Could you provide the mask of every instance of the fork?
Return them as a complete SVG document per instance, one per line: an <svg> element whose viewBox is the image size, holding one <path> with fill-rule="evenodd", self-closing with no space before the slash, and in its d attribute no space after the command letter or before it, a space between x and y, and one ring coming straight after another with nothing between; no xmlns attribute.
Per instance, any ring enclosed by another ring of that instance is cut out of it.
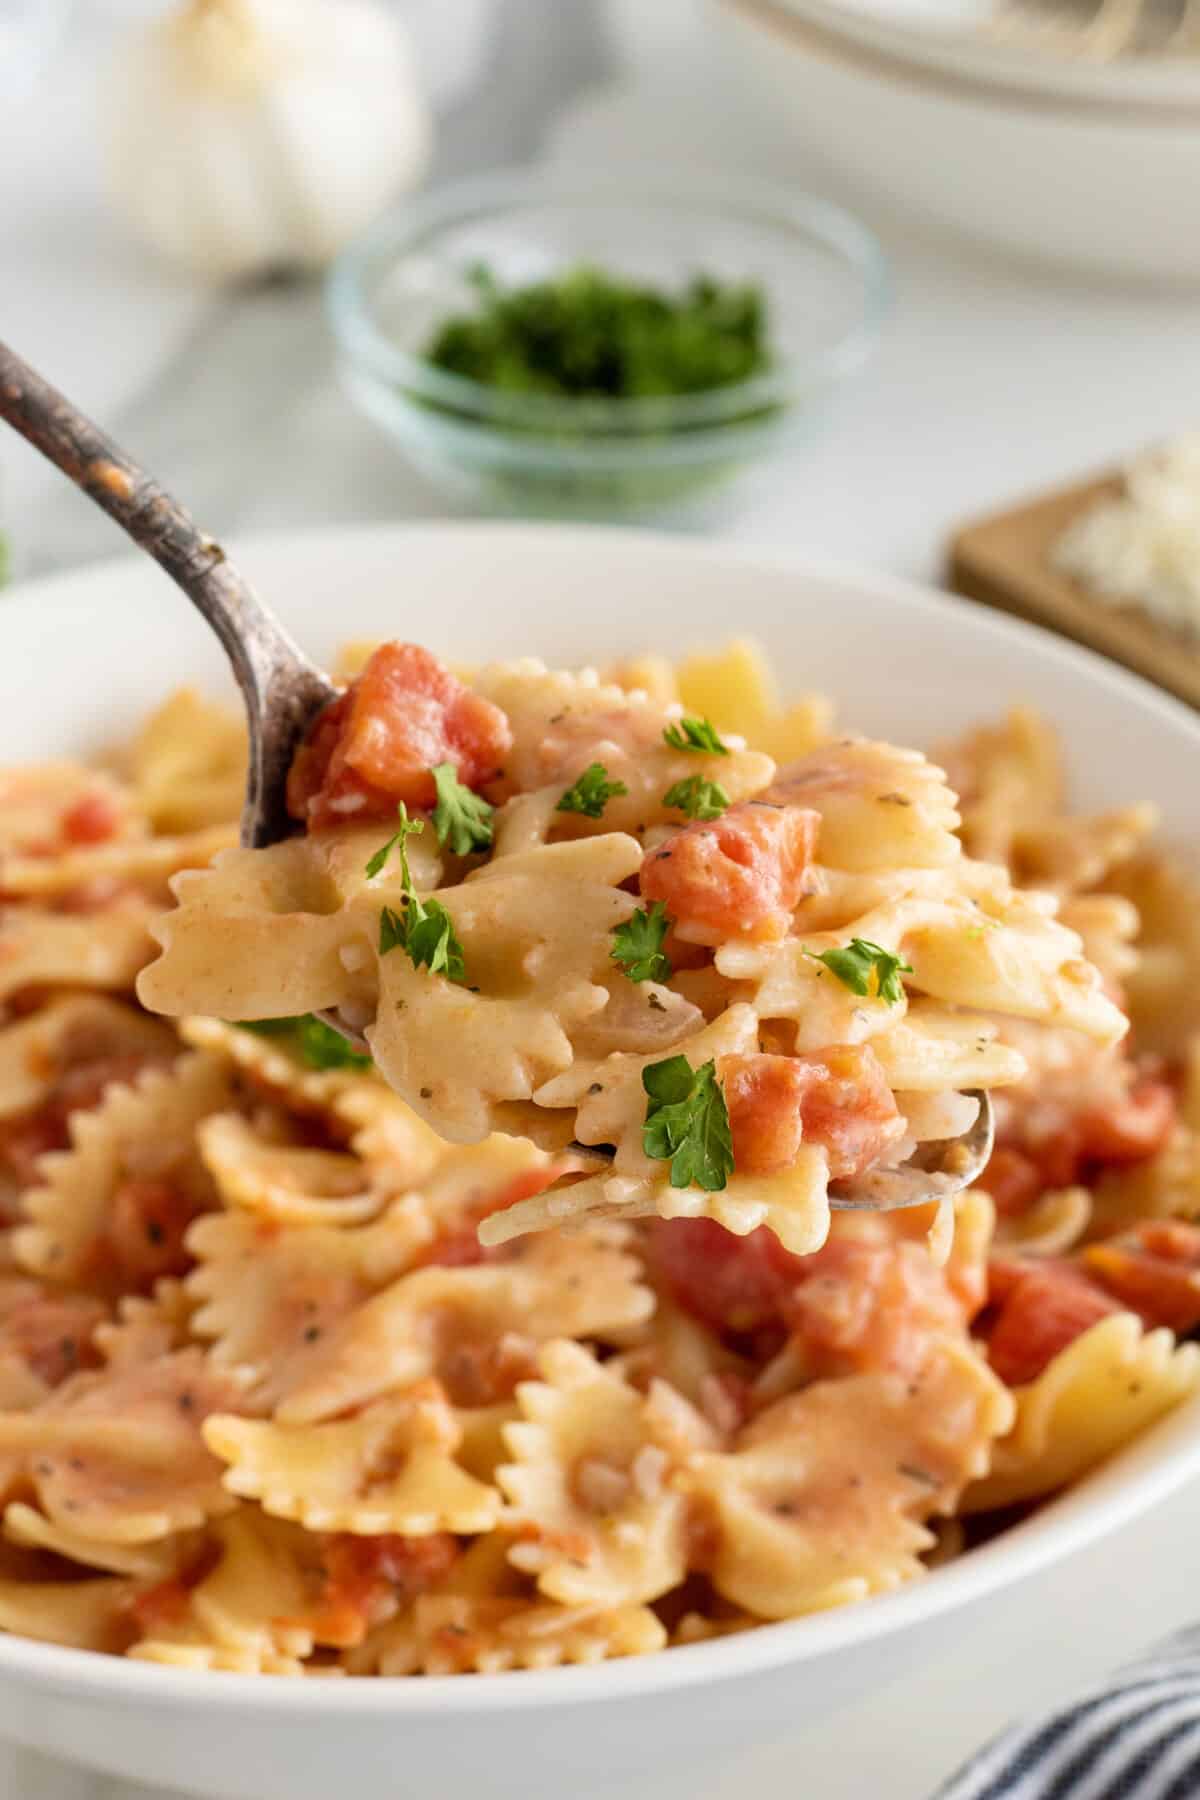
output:
<svg viewBox="0 0 1200 1800"><path fill-rule="evenodd" d="M249 737L247 792L241 820L241 843L250 849L268 846L295 832L285 801L286 778L295 753L318 712L339 694L331 679L304 654L212 537L200 530L184 508L63 395L4 344L0 342L0 416L88 495L180 586L217 635L229 659L245 704ZM972 1126L959 1136L926 1144L906 1164L874 1168L831 1187L830 1204L837 1209L887 1212L949 1198L978 1178L990 1156L994 1131L992 1107L986 1090L970 1090L979 1108ZM332 1014L320 1015L359 1046L363 1040ZM604 1159L604 1147L578 1146L594 1157Z"/></svg>

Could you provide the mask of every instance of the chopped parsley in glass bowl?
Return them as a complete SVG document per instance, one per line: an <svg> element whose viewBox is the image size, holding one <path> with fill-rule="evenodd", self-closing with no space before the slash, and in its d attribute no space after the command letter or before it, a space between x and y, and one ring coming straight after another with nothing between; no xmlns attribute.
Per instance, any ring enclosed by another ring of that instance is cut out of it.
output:
<svg viewBox="0 0 1200 1800"><path fill-rule="evenodd" d="M329 304L345 381L356 400L438 484L488 509L588 517L688 513L814 427L840 384L861 366L875 342L887 302L886 266L874 238L850 216L822 202L749 183L608 182L519 171L448 189L396 211L343 256L330 277Z"/></svg>

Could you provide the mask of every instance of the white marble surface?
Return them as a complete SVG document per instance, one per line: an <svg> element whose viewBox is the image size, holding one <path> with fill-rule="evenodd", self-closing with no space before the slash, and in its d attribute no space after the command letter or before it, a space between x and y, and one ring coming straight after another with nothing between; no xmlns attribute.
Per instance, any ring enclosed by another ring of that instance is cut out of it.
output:
<svg viewBox="0 0 1200 1800"><path fill-rule="evenodd" d="M224 308L134 253L110 225L99 202L90 111L90 55L66 62L34 102L0 111L0 330L157 465L216 531L245 530L308 518L397 517L446 509L354 415L333 380L319 307L313 295L271 293ZM736 536L789 544L921 574L935 572L945 530L962 514L1101 462L1195 419L1195 300L1093 289L983 262L886 219L875 219L895 264L898 302L881 351L824 436L778 471L725 528ZM922 1800L958 1759L1014 1713L1048 1702L1200 1610L1195 1491L972 1619L955 1648L798 1738L746 1746L735 1786L764 1800L804 1793L816 1800ZM762 121L740 103L694 22L689 0L611 0L611 15L625 67L619 87L570 104L555 117L542 153L608 163L642 157L756 169L838 193L827 172L792 169ZM19 447L0 445L3 509L26 563L40 566L114 548L116 542ZM2 1800L136 1800L132 1790L0 1746ZM480 105L458 114L442 167L466 166L484 156L492 128ZM723 1780L687 1800L737 1800ZM532 144L512 129L497 154L520 153Z"/></svg>

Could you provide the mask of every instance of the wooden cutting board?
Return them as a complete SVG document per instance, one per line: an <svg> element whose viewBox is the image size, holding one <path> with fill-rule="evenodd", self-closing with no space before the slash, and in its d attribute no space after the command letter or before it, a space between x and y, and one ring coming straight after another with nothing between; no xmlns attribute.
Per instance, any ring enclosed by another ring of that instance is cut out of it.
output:
<svg viewBox="0 0 1200 1800"><path fill-rule="evenodd" d="M953 591L1053 629L1131 668L1192 705L1200 709L1200 647L1190 647L1135 607L1117 609L1092 597L1083 587L1054 569L1049 558L1053 544L1069 524L1099 501L1118 496L1122 490L1121 477L1114 472L1040 496L962 526L953 536L948 547L947 579Z"/></svg>

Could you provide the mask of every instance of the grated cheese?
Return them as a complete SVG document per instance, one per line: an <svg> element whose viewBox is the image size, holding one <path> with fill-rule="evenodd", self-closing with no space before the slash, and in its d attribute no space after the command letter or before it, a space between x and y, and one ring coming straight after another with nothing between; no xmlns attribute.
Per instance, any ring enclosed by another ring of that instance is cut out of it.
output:
<svg viewBox="0 0 1200 1800"><path fill-rule="evenodd" d="M1177 631L1200 638L1200 432L1188 433L1135 460L1125 471L1123 495L1098 504L1070 526L1054 546L1050 557L1055 568L1076 580L1096 598L1116 606L1136 604Z"/></svg>

